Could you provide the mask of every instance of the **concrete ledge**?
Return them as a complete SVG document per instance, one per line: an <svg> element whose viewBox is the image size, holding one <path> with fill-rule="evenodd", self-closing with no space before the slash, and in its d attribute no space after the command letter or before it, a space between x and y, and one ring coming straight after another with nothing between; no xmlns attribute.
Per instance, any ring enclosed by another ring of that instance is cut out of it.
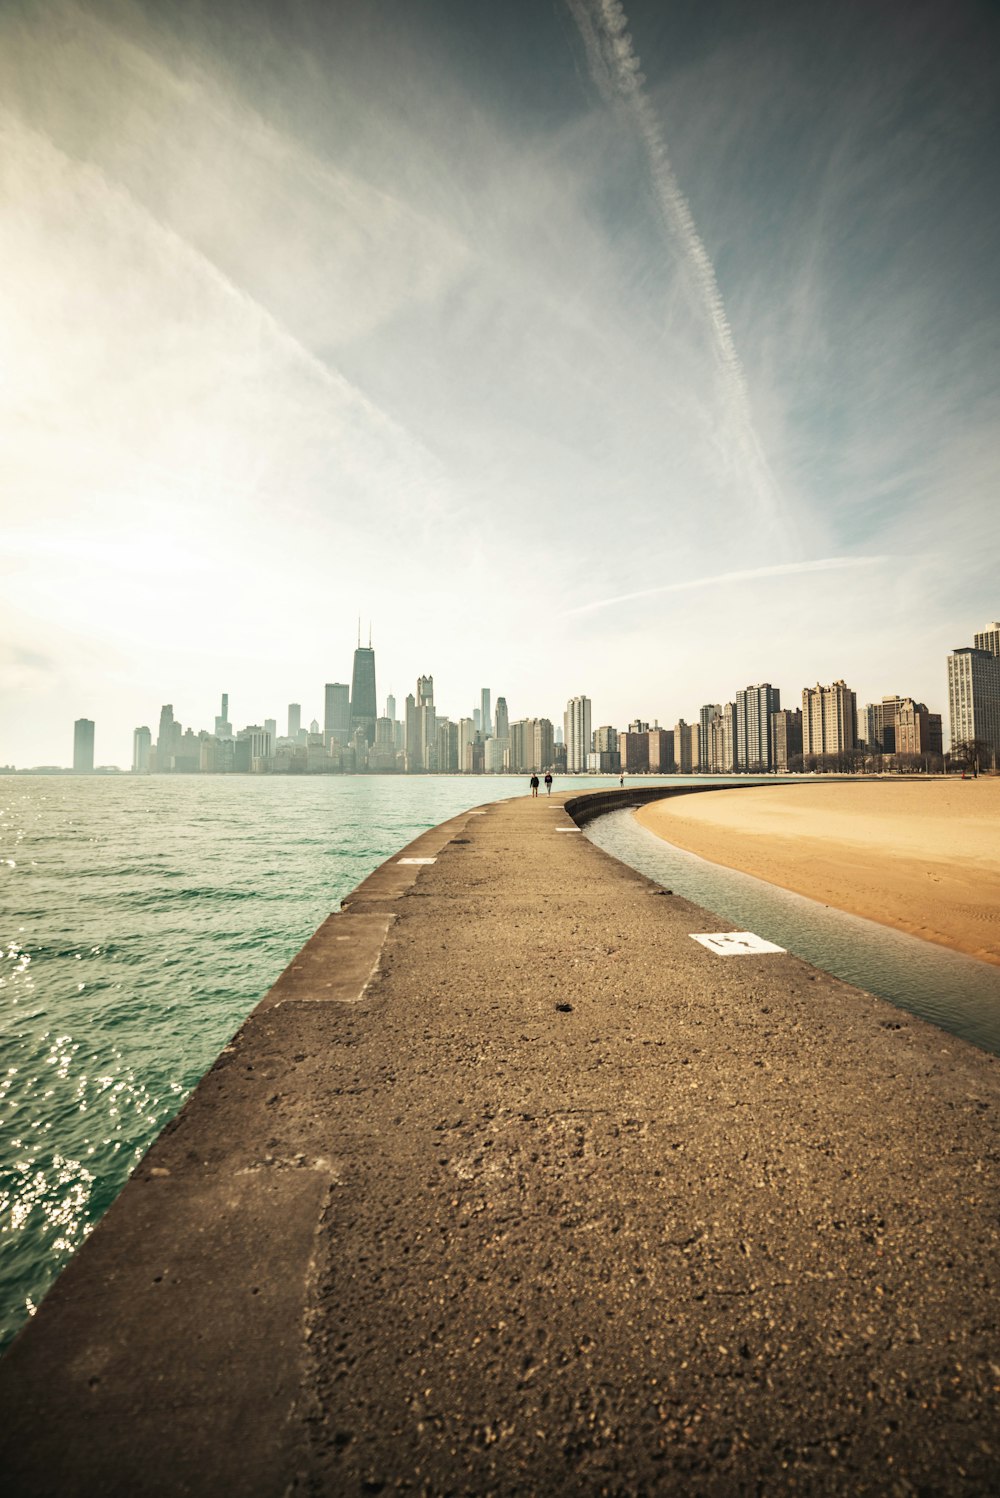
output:
<svg viewBox="0 0 1000 1498"><path fill-rule="evenodd" d="M726 925L557 828L590 815L590 797L501 802L429 831L366 880L303 948L196 1089L0 1364L0 1468L9 1494L562 1493L597 1492L987 1492L997 1485L997 1266L1000 1087L996 1060L782 954L720 960L689 936ZM649 799L672 788L628 787Z"/></svg>

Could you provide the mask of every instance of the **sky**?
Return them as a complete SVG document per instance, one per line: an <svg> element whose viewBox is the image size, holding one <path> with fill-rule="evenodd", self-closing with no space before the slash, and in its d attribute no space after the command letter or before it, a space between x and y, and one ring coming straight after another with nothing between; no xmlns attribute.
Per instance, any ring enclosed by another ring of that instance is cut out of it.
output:
<svg viewBox="0 0 1000 1498"><path fill-rule="evenodd" d="M433 673L439 713L469 715L484 685L506 696L511 716L560 716L570 695L588 694L596 724L687 719L749 684L770 681L794 707L804 685L844 678L864 703L898 691L946 713L946 655L1000 615L1000 11L986 0L741 4L724 0L350 0L0 0L0 764L70 764L74 718L95 719L97 763L129 765L133 727L156 724L166 701L185 725L210 728L226 690L235 727L283 716L290 701L321 720L324 682L349 681L359 616L376 649L379 701Z"/></svg>

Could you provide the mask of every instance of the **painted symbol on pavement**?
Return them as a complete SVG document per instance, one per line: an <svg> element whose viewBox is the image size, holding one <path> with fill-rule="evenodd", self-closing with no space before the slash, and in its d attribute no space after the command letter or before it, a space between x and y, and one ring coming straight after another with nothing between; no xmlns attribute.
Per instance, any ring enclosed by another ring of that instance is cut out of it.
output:
<svg viewBox="0 0 1000 1498"><path fill-rule="evenodd" d="M757 954L762 953L783 953L785 949L764 939L752 932L724 932L722 933L700 934L691 933L692 938L720 956Z"/></svg>

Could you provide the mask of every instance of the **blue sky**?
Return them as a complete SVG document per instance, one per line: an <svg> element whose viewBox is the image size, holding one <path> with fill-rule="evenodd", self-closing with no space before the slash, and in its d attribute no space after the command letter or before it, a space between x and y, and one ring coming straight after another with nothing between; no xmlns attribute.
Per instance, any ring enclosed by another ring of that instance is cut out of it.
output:
<svg viewBox="0 0 1000 1498"><path fill-rule="evenodd" d="M225 689L237 724L282 716L289 700L320 716L323 681L348 679L357 615L372 619L381 693L403 699L419 672L434 673L440 711L467 714L487 683L517 715L560 715L569 695L589 693L596 723L684 717L766 679L794 706L804 684L844 677L864 702L898 690L945 709L945 654L1000 615L998 17L985 3L798 5L556 3L164 4L0 2L0 367L1 763L68 762L75 716L96 719L98 761L128 764L132 726L155 721L165 700L185 723L208 727Z"/></svg>

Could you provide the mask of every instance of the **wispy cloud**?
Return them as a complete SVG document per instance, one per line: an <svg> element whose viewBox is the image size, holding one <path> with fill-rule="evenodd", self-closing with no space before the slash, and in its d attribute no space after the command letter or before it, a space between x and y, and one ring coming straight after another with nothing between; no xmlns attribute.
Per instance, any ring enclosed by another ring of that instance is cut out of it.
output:
<svg viewBox="0 0 1000 1498"><path fill-rule="evenodd" d="M563 617L593 613L605 608L642 599L772 578L797 576L802 574L871 567L884 563L888 559L878 556L860 557L836 557L778 564L759 568L741 570L681 581L627 593L594 601L564 611Z"/></svg>
<svg viewBox="0 0 1000 1498"><path fill-rule="evenodd" d="M619 0L566 0L580 31L594 81L606 102L620 109L642 143L664 230L671 241L679 244L695 295L710 331L729 432L735 447L736 460L756 500L757 518L768 526L773 539L787 535L787 520L752 418L746 380L715 269L674 172L663 126L644 88L645 79L628 28L628 21Z"/></svg>

